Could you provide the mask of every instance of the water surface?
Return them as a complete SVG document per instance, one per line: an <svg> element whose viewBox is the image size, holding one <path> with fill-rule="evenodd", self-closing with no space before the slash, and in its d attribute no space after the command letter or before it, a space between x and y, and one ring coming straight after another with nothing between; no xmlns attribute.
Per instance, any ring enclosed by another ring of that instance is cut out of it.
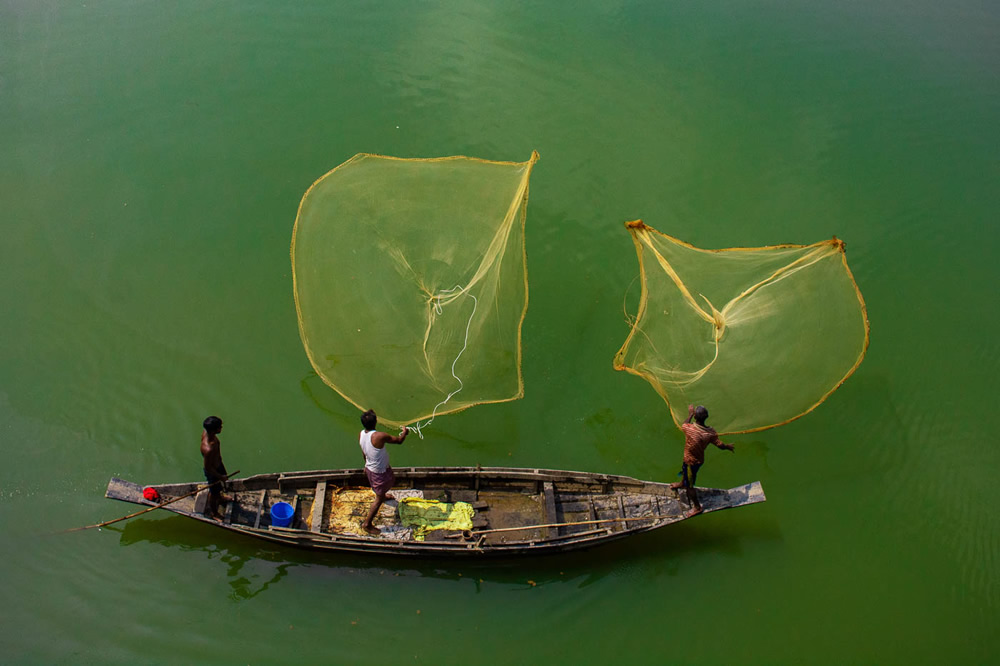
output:
<svg viewBox="0 0 1000 666"><path fill-rule="evenodd" d="M0 653L13 662L279 663L283 662L696 663L990 662L1000 650L1000 523L992 503L1000 457L994 445L1000 353L996 329L1000 11L987 2L579 2L38 2L5 2L0 10L0 423L2 428ZM623 221L636 218L703 248L843 240L870 313L873 343L858 373L814 413L783 428L735 438L737 454L711 453L699 481L720 488L761 480L768 503L713 515L590 552L514 563L462 564L323 556L252 542L178 517L150 514L110 529L52 537L52 531L124 515L130 507L102 499L110 475L159 483L199 478L199 422L211 412L223 416L226 464L244 474L357 465L357 412L315 377L300 344L292 298L288 246L298 201L310 182L357 152L525 161L534 149L542 155L532 178L527 231L531 301L523 331L525 399L440 418L429 435L392 452L395 465L511 465L591 470L673 481L682 444L663 403L645 382L610 368L628 329L622 307L638 267Z"/></svg>

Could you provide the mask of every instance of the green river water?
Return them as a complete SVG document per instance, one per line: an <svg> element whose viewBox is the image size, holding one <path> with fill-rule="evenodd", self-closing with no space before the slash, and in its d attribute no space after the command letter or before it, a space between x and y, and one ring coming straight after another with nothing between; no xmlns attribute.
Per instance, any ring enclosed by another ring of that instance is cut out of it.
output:
<svg viewBox="0 0 1000 666"><path fill-rule="evenodd" d="M0 593L0 663L484 663L489 664L1000 663L1000 513L996 509L999 346L996 338L1000 185L1000 8L989 1L882 0L387 2L8 0L0 2ZM522 162L536 149L542 155L532 177L527 227L530 304L523 331L525 398L439 418L426 436L392 451L394 465L548 466L674 481L683 443L662 401L646 382L610 367L628 331L621 306L638 267L623 221L636 218L703 248L842 239L871 316L871 347L858 372L818 410L785 427L734 438L736 455L711 450L698 482L717 488L761 480L767 503L711 515L584 553L484 564L321 555L267 545L169 514L156 512L106 529L52 536L53 532L126 514L134 507L102 498L111 475L152 483L200 479L200 421L213 412L224 418L223 449L228 466L245 474L358 465L357 412L313 374L297 333L288 250L299 198L316 178L359 151L410 157L465 154Z"/></svg>

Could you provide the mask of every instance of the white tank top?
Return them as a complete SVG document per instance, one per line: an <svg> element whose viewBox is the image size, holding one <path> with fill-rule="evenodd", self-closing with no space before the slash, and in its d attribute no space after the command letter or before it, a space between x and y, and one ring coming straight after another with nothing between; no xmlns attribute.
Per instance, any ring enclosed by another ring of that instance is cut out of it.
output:
<svg viewBox="0 0 1000 666"><path fill-rule="evenodd" d="M388 452L384 447L380 449L371 445L371 437L376 431L366 431L362 430L360 434L360 446L364 454L366 461L365 467L373 473L382 474L389 466L389 456Z"/></svg>

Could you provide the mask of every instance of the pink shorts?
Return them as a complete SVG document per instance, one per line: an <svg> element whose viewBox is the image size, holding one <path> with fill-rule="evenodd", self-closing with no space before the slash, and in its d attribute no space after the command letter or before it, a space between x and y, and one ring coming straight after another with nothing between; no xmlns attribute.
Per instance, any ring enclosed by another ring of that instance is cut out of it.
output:
<svg viewBox="0 0 1000 666"><path fill-rule="evenodd" d="M394 474L391 467L387 467L385 471L381 473L375 473L366 468L365 471L371 486L376 495L383 496L391 489L395 481Z"/></svg>

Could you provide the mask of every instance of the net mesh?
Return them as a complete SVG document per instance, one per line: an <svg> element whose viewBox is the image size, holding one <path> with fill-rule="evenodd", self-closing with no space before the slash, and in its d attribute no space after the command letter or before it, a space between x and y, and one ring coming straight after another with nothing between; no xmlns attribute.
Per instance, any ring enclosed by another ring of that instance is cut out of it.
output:
<svg viewBox="0 0 1000 666"><path fill-rule="evenodd" d="M322 379L356 407L376 409L382 422L394 425L410 424L477 404L518 399L523 395L521 368L521 326L527 307L527 280L524 235L529 175L538 156L535 152L526 163L494 162L460 156L430 159L405 159L360 153L317 180L304 195L298 211L291 247L295 299L301 337L311 364Z"/></svg>
<svg viewBox="0 0 1000 666"><path fill-rule="evenodd" d="M722 434L754 431L781 425L804 415L820 404L854 372L863 359L870 335L864 300L847 265L843 242L835 239L809 245L782 245L757 248L699 249L636 221L625 224L633 237L640 265L641 287L639 307L627 339L615 357L615 368L646 378L667 403L677 425L687 418L687 404L704 404L712 414L712 425Z"/></svg>

